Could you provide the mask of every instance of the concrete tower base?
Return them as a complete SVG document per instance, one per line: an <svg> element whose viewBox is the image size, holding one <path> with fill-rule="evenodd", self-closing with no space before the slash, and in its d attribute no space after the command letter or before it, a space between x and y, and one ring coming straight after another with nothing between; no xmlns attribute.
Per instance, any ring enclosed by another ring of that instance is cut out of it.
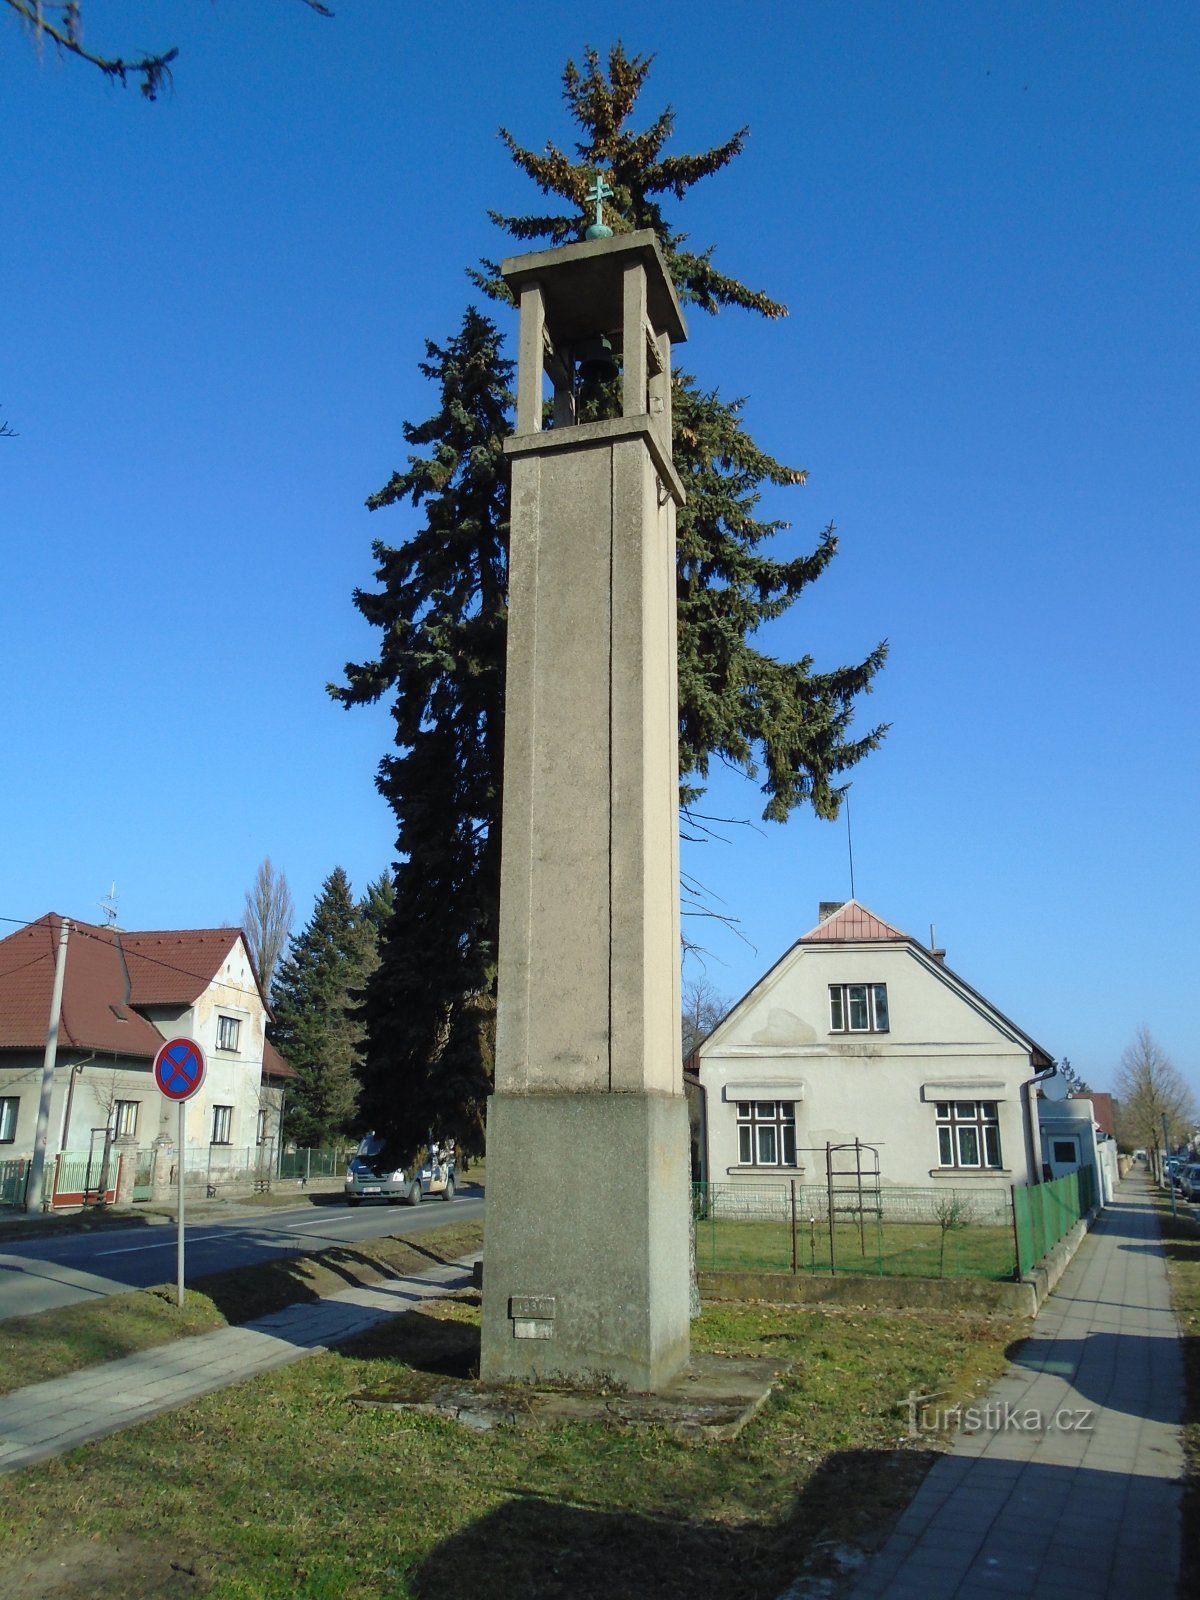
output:
<svg viewBox="0 0 1200 1600"><path fill-rule="evenodd" d="M617 1385L642 1393L660 1389L678 1374L689 1358L688 1113L682 1095L654 1093L495 1094L489 1102L486 1236L481 1378L486 1382L564 1381L576 1386Z"/></svg>

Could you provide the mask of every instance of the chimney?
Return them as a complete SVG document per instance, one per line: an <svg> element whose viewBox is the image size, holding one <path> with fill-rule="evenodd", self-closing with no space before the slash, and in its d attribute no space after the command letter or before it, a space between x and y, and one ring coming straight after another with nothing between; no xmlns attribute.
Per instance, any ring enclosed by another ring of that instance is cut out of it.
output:
<svg viewBox="0 0 1200 1600"><path fill-rule="evenodd" d="M843 901L820 901L819 906L819 923L825 923L847 903Z"/></svg>
<svg viewBox="0 0 1200 1600"><path fill-rule="evenodd" d="M933 958L941 964L945 964L946 948L938 948L936 944L936 931L935 927L932 923L930 926L930 953Z"/></svg>

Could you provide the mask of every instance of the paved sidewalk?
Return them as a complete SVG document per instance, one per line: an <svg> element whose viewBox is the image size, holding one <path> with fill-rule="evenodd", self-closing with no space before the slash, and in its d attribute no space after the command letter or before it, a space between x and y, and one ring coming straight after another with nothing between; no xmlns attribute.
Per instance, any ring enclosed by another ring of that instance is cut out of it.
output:
<svg viewBox="0 0 1200 1600"><path fill-rule="evenodd" d="M246 1324L182 1339L0 1397L0 1472L22 1468L184 1405L197 1398L343 1342L392 1315L472 1283L471 1265L458 1263L368 1287L358 1287L318 1301L298 1304Z"/></svg>
<svg viewBox="0 0 1200 1600"><path fill-rule="evenodd" d="M972 1600L987 1595L1092 1599L1141 1595L1170 1600L1178 1583L1182 1460L1179 1430L1183 1390L1181 1347L1147 1182L1141 1175L1127 1179L1080 1248L1006 1375L980 1404L982 1427L958 1433L954 1450L936 1463L885 1547L866 1566L851 1591L852 1600Z"/></svg>

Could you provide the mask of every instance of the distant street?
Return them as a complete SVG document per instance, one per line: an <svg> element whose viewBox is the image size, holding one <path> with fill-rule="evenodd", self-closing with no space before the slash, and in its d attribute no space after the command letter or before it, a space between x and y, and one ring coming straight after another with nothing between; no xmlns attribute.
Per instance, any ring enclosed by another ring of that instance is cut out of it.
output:
<svg viewBox="0 0 1200 1600"><path fill-rule="evenodd" d="M412 1235L455 1221L466 1221L483 1215L483 1192L470 1186L450 1203L428 1198L417 1207L367 1204L351 1209L335 1197L324 1203L221 1219L205 1218L186 1226L185 1267L189 1285L208 1274L258 1262L311 1253L339 1245L350 1245L389 1235ZM33 1222L27 1240L0 1241L0 1320L176 1280L176 1227L173 1222L73 1235L41 1235Z"/></svg>

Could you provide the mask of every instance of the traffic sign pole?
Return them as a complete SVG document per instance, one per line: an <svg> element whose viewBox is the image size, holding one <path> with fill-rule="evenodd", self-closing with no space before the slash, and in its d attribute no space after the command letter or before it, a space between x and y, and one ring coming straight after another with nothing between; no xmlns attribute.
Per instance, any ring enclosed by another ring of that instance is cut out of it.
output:
<svg viewBox="0 0 1200 1600"><path fill-rule="evenodd" d="M184 1233L185 1190L184 1175L185 1125L186 1102L181 1100L178 1105L177 1170L178 1182L177 1213L177 1307L182 1308L185 1302Z"/></svg>
<svg viewBox="0 0 1200 1600"><path fill-rule="evenodd" d="M185 1167L186 1145L185 1111L186 1103L202 1086L206 1073L206 1058L199 1044L189 1038L176 1038L164 1043L156 1055L153 1068L154 1079L163 1096L178 1103L177 1166L177 1306L183 1308L185 1301L184 1235L185 1219Z"/></svg>

